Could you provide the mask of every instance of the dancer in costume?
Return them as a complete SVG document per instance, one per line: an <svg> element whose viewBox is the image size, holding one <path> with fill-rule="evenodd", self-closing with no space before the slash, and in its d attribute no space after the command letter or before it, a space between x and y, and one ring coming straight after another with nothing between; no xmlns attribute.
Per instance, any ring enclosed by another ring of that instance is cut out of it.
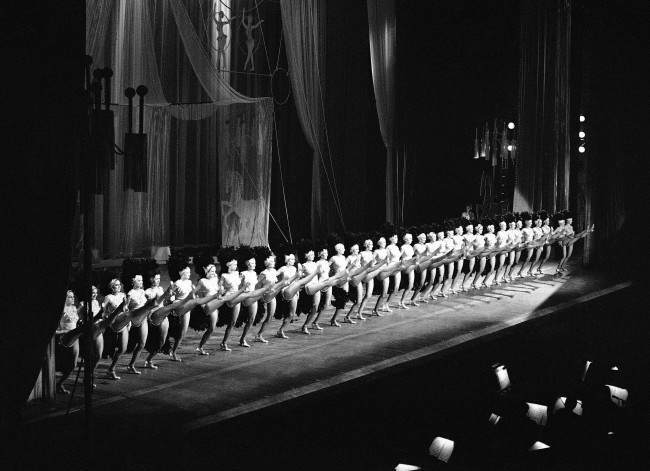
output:
<svg viewBox="0 0 650 471"><path fill-rule="evenodd" d="M134 366L140 354L146 343L148 334L148 320L140 318L136 321L131 322L129 336L137 336L137 342L134 347L132 357L127 367L127 371L134 374L141 374ZM127 310L134 311L145 306L147 299L143 286L143 280L142 275L136 274L132 280L132 288L127 295Z"/></svg>
<svg viewBox="0 0 650 471"><path fill-rule="evenodd" d="M288 337L285 333L285 329L294 318L296 314L297 305L300 289L319 274L316 270L309 274L304 273L302 266L295 267L295 254L289 254L285 256L285 265L278 270L278 276L290 281L286 287L282 288L281 292L278 296L278 300L275 315L276 319L282 319L281 325L276 335L279 338L287 339Z"/></svg>
<svg viewBox="0 0 650 471"><path fill-rule="evenodd" d="M201 306L205 325L205 330L196 350L199 355L209 355L209 353L203 348L215 330L218 319L218 308L223 304L218 298ZM203 268L204 276L199 281L196 288L196 294L201 297L218 294L220 290L219 279L220 265L210 263ZM190 325L195 324L192 316L195 310L191 312ZM196 327L204 327L202 325Z"/></svg>
<svg viewBox="0 0 650 471"><path fill-rule="evenodd" d="M475 235L472 246L474 253L478 252L475 258L479 263L474 272L470 271L466 278L465 284L467 284L468 288L478 289L481 285L481 278L485 270L487 259L487 254L490 250L486 248L486 242L484 232L485 228L481 222L478 222L475 227Z"/></svg>
<svg viewBox="0 0 650 471"><path fill-rule="evenodd" d="M413 294L410 301L410 304L417 307L422 300L422 292L425 286L428 264L425 262L421 262L417 264L414 275L415 277L415 282L413 288ZM414 255L417 260L423 261L428 255L426 243L426 236L423 232L417 235L417 243L413 244Z"/></svg>
<svg viewBox="0 0 650 471"><path fill-rule="evenodd" d="M522 248L521 252L525 251L525 259L521 264L519 271L516 276L517 278L527 276L531 273L524 274L524 269L531 261L533 254L534 248L533 244L535 240L535 232L532 226L533 223L532 216L529 212L522 212L520 216L523 226L521 230L521 238Z"/></svg>
<svg viewBox="0 0 650 471"><path fill-rule="evenodd" d="M388 254L387 260L389 264L396 262L401 262L401 251L397 245L398 239L398 235L394 234L389 238L389 244L386 249ZM388 307L392 295L399 290L402 276L402 270L400 265L400 269L391 274L392 286L389 287L388 296L386 302L386 306ZM389 310L386 312L390 312L390 308Z"/></svg>
<svg viewBox="0 0 650 471"><path fill-rule="evenodd" d="M126 297L122 290L122 283L117 279L112 279L109 283L109 287L112 292L105 296L102 307L107 316L111 314L126 301ZM118 380L121 378L115 374L115 367L122 353L126 351L128 344L128 330L129 326L127 325L116 332L117 338L116 347L113 353L111 362L107 371L107 377L114 380Z"/></svg>
<svg viewBox="0 0 650 471"><path fill-rule="evenodd" d="M545 239L544 245L542 248L544 254L543 258L539 261L539 265L537 269L536 274L543 275L542 267L543 267L550 257L551 253L551 238L553 231L552 227L550 225L550 217L546 211L542 210L540 212L540 217L542 220L542 224L541 228L543 233L544 241Z"/></svg>
<svg viewBox="0 0 650 471"><path fill-rule="evenodd" d="M185 265L178 271L179 277L172 285L172 292L176 301L188 300L194 297L194 286L190 278L191 272L189 266ZM182 342L187 332L189 325L191 308L190 310L176 310L172 315L179 317L180 326L180 330L169 355L173 361L181 362L182 360L177 353L178 348Z"/></svg>
<svg viewBox="0 0 650 471"><path fill-rule="evenodd" d="M324 309L330 306L332 298L332 284L321 290L321 295L315 318L313 320L311 327L316 330L323 330L318 322ZM324 282L329 279L330 267L330 263L328 259L329 254L327 247L321 247L318 253L319 258L316 263L318 267L318 276L319 282Z"/></svg>
<svg viewBox="0 0 650 471"><path fill-rule="evenodd" d="M79 341L75 340L73 344L69 347L63 347L60 342L61 336L66 333L76 328L79 320L79 315L78 310L75 304L75 296L73 291L69 290L66 293L66 297L61 318L57 329L55 333L57 337L58 345L62 347L61 351L63 358L61 369L62 375L57 384L56 389L58 393L69 394L69 392L63 385L74 369L77 363L79 355Z"/></svg>
<svg viewBox="0 0 650 471"><path fill-rule="evenodd" d="M337 318L339 311L344 309L349 297L349 284L347 276L342 276L336 284L332 286L332 295L333 299L332 304L335 309L334 313L330 321L330 325L337 327L341 325L337 322ZM330 271L333 276L339 275L343 273L348 273L347 270L348 263L344 255L345 249L344 245L338 242L335 246L336 254L330 258Z"/></svg>
<svg viewBox="0 0 650 471"><path fill-rule="evenodd" d="M169 321L166 316L158 323L150 318L148 322L150 323L149 329L155 339L150 339L150 346L148 346L149 352L144 363L144 367L150 369L158 369L158 366L153 363L153 359L162 348L166 340L169 327ZM151 286L145 290L145 295L148 300L155 299L155 303L151 311L152 314L159 309L162 308L165 301L165 290L160 286L161 276L159 272L153 272L150 276L150 280Z"/></svg>
<svg viewBox="0 0 650 471"><path fill-rule="evenodd" d="M258 302L258 315L255 324L261 322L258 332L254 339L256 342L267 343L269 342L262 336L266 328L270 319L274 317L277 303L276 298L280 291L290 283L289 279L282 280L278 280L277 270L275 268L276 259L275 255L271 254L264 261L265 268L258 277L258 287L263 285L267 281L272 284L273 289L267 292Z"/></svg>
<svg viewBox="0 0 650 471"><path fill-rule="evenodd" d="M390 282L390 278L395 272L401 268L401 263L398 258L390 262L392 258L386 246L386 238L380 237L377 242L378 247L374 252L374 259L378 267L382 265L375 277L381 284L381 291L372 312L374 316L382 316L380 312L391 312L388 303L388 294ZM383 304L381 302L385 300Z"/></svg>
<svg viewBox="0 0 650 471"><path fill-rule="evenodd" d="M528 276L535 276L534 266L537 264L544 249L544 247L546 236L542 228L544 218L542 216L546 212L540 211L533 215L534 224L532 228L533 234L533 241L535 245L533 249L534 254L529 261Z"/></svg>
<svg viewBox="0 0 650 471"><path fill-rule="evenodd" d="M476 253L480 252L475 245L476 237L474 224L472 220L466 219L464 221L463 245L467 248L468 252L465 257L466 261L462 265L461 275L459 276L460 282L456 290L467 292L467 284L474 276L474 268L476 260Z"/></svg>

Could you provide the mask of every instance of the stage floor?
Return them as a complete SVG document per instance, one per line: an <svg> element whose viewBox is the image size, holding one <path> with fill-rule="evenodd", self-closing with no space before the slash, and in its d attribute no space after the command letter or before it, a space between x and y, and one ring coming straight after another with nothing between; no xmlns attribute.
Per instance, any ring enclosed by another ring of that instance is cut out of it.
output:
<svg viewBox="0 0 650 471"><path fill-rule="evenodd" d="M415 360L449 354L460 348L506 333L508 329L524 323L548 320L570 307L627 287L630 282L616 283L597 273L576 270L561 277L547 275L541 278L521 280L487 290L475 291L435 301L405 310L396 309L382 317L372 317L355 325L343 324L341 328L330 327L328 322L333 310L327 310L322 317L323 330L308 336L298 332L302 323L300 319L287 330L288 340L273 337L280 321L273 320L267 331L269 344L251 343L251 348L238 347L237 341L240 330L236 328L231 339L232 352L217 351L223 330L219 330L207 346L210 356L200 356L194 353L200 334L191 330L180 349L183 362L177 363L160 354L157 371L143 370L140 376L128 374L125 369L131 355L123 355L116 370L122 379L118 381L103 379L108 360L102 360L97 369L97 388L93 397L95 420L101 421L119 417L123 427L133 433L146 430L150 433L153 425L185 432L189 432L267 407L285 402L405 365ZM69 396L58 395L55 403L47 406L38 403L27 406L24 412L25 424L61 419L66 413ZM83 393L81 379L70 410L72 416L82 416ZM142 366L143 354L138 366Z"/></svg>

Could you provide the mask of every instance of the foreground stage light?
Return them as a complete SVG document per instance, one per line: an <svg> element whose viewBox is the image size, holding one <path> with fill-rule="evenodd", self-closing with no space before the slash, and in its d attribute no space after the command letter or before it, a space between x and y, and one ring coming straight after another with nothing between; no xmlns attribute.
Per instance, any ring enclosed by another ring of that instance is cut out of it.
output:
<svg viewBox="0 0 650 471"><path fill-rule="evenodd" d="M434 457L439 460L445 463L448 463L453 453L455 444L453 440L448 439L441 437L436 437L432 442L429 448L429 455Z"/></svg>
<svg viewBox="0 0 650 471"><path fill-rule="evenodd" d="M546 426L548 419L548 406L532 403L526 403L528 406L528 410L526 415L528 419L540 426Z"/></svg>
<svg viewBox="0 0 650 471"><path fill-rule="evenodd" d="M511 130L512 130L516 127L515 126L514 122L509 122L508 124L508 128Z"/></svg>
<svg viewBox="0 0 650 471"><path fill-rule="evenodd" d="M399 463L394 469L396 471L415 471L422 470L422 468L418 466L406 464L403 464Z"/></svg>
<svg viewBox="0 0 650 471"><path fill-rule="evenodd" d="M498 415L492 412L488 420L491 425L496 426L499 422L501 420L501 416Z"/></svg>
<svg viewBox="0 0 650 471"><path fill-rule="evenodd" d="M578 134L580 139L584 139L586 135L584 131L579 131L579 133Z"/></svg>
<svg viewBox="0 0 650 471"><path fill-rule="evenodd" d="M495 373L498 383L500 392L503 392L510 389L511 385L507 369L504 365L499 363L494 363L492 367Z"/></svg>
<svg viewBox="0 0 650 471"><path fill-rule="evenodd" d="M578 147L579 154L580 153L584 153L586 150L585 146L582 145Z"/></svg>
<svg viewBox="0 0 650 471"><path fill-rule="evenodd" d="M579 118L579 122L585 122L586 119L584 115L580 115Z"/></svg>
<svg viewBox="0 0 650 471"><path fill-rule="evenodd" d="M584 382L586 378L588 371L592 363L592 361L586 360L583 369L581 377L581 381Z"/></svg>
<svg viewBox="0 0 650 471"><path fill-rule="evenodd" d="M626 389L611 385L606 384L605 386L609 389L610 397L613 403L620 407L625 407L629 394L628 390Z"/></svg>

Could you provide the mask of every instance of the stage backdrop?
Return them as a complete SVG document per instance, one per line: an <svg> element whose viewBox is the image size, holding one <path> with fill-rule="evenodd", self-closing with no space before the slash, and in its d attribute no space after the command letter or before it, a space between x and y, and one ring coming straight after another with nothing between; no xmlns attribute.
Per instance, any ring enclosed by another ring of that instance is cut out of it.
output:
<svg viewBox="0 0 650 471"><path fill-rule="evenodd" d="M147 254L152 246L213 244L236 245L268 245L268 219L273 111L271 98L250 98L235 91L217 67L214 47L213 0L192 1L174 0L156 1L88 0L86 4L87 52L94 60L93 68L107 66L113 69L111 101L116 102L115 141L122 149L127 123L125 87L148 86L144 119L144 131L148 136L147 170L148 192L140 193L124 188L124 157L117 156L105 182L103 191L96 199L95 215L96 231L95 247L102 257L119 257ZM134 130L139 124L135 113Z"/></svg>

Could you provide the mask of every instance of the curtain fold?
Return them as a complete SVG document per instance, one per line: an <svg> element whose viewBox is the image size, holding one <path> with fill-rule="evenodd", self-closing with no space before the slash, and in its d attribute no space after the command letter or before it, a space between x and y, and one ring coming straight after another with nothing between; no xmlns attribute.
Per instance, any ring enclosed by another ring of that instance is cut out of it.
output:
<svg viewBox="0 0 650 471"><path fill-rule="evenodd" d="M527 0L521 3L521 32L518 149L513 210L517 211L545 209L553 212L569 207L570 161L570 72L571 30L571 0Z"/></svg>
<svg viewBox="0 0 650 471"><path fill-rule="evenodd" d="M281 10L290 78L298 116L306 139L313 150L311 180L312 184L310 221L312 238L316 238L324 225L322 210L321 179L320 161L324 162L323 153L323 120L325 99L322 95L325 75L325 56L326 4L325 0L281 0Z"/></svg>
<svg viewBox="0 0 650 471"><path fill-rule="evenodd" d="M395 94L396 35L395 0L367 0L371 65L374 90L381 134L386 150L386 178L385 182L386 200L386 221L395 223L396 209L395 186L397 182L395 178L396 167L395 126L396 101Z"/></svg>
<svg viewBox="0 0 650 471"><path fill-rule="evenodd" d="M219 75L210 52L215 29L211 23L213 0L88 0L86 6L86 50L94 59L94 67L111 67L114 73L111 83L111 100L114 104L116 144L123 149L123 138L128 126L125 88L146 85L149 90L145 98L144 131L148 137L147 167L148 193L137 193L123 188L124 172L124 157L117 156L115 168L109 172L107 190L95 199L95 248L102 257L122 257L148 254L150 248L162 245L239 244L268 245L268 217L270 190L270 164L272 153L273 102L271 98L250 98L236 91ZM245 185L239 195L229 191L227 178L234 172L241 174ZM138 115L136 111L134 129L138 128ZM248 221L234 227L232 221ZM228 235L237 232L237 238Z"/></svg>

